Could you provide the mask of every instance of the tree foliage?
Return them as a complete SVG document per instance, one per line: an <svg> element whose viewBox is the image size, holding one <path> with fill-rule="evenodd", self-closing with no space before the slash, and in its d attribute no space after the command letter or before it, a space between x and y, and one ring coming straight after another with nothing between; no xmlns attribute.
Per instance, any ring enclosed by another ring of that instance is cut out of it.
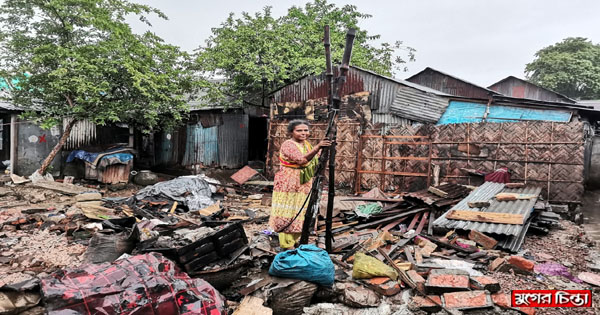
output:
<svg viewBox="0 0 600 315"><path fill-rule="evenodd" d="M148 6L131 3L126 0L5 0L0 9L0 74L5 78L16 79L19 83L10 90L10 102L29 111L29 116L39 117L47 126L61 121L66 117L75 120L88 119L98 124L105 124L109 122L127 122L150 128L177 123L187 108L184 96L194 85L195 80L188 64L189 56L177 47L168 44L153 33L135 34L126 22L128 16L136 16L147 24L147 16L154 14L166 19L163 13Z"/></svg>
<svg viewBox="0 0 600 315"><path fill-rule="evenodd" d="M374 45L380 35L371 35L359 26L360 21L372 16L359 12L356 6L350 5L339 7L324 0L315 0L302 7L294 6L289 9L287 15L278 18L273 16L269 6L254 14L244 13L238 19L232 14L218 27L212 29L212 34L198 52L197 59L197 67L205 73L223 76L229 79L213 86L210 101L215 101L214 97L228 98L229 101L240 100L260 105L266 94L272 90L308 74L321 73L325 67L325 59L323 43L323 31L325 25L330 25L333 64L339 63L342 57L346 31L350 28L358 29L353 50L352 64L385 75L401 70L406 62L414 60L414 49L403 46L400 41L393 44L385 43Z"/></svg>
<svg viewBox="0 0 600 315"><path fill-rule="evenodd" d="M567 38L560 42L542 49L535 54L535 60L527 65L525 70L529 80L544 87L577 99L596 99L600 98L600 45L593 43L586 38L577 37L575 38Z"/></svg>

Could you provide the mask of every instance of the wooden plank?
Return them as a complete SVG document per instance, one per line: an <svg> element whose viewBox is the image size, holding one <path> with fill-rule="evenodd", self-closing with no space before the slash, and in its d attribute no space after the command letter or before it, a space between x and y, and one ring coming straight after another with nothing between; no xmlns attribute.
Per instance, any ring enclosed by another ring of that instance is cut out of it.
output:
<svg viewBox="0 0 600 315"><path fill-rule="evenodd" d="M537 195L531 194L508 193L507 193L499 193L495 195L496 200L501 201L506 201L523 200L527 200L532 199L537 197Z"/></svg>
<svg viewBox="0 0 600 315"><path fill-rule="evenodd" d="M421 215L421 213L417 213L419 214L415 215L413 219L409 225L407 229L409 231L415 226Z"/></svg>
<svg viewBox="0 0 600 315"><path fill-rule="evenodd" d="M428 188L428 192L429 192L443 198L446 198L448 195L449 194L435 187L431 186Z"/></svg>
<svg viewBox="0 0 600 315"><path fill-rule="evenodd" d="M524 216L521 214L499 213L495 212L486 212L463 210L451 210L446 216L447 219L491 223L507 224L524 225Z"/></svg>
<svg viewBox="0 0 600 315"><path fill-rule="evenodd" d="M375 171L366 171L362 170L364 171L359 171L360 174L379 174L390 175L407 176L422 177L426 177L429 175L426 173L421 173L401 172L395 172Z"/></svg>
<svg viewBox="0 0 600 315"><path fill-rule="evenodd" d="M388 231L392 228L396 226L405 220L406 220L407 217L402 217L404 218L400 218L400 219L389 224L382 228L383 231Z"/></svg>
<svg viewBox="0 0 600 315"><path fill-rule="evenodd" d="M392 141L390 142L384 142L384 144L402 145L428 145L432 143L428 142L406 142L396 141Z"/></svg>
<svg viewBox="0 0 600 315"><path fill-rule="evenodd" d="M388 223L403 217L408 216L412 214L419 213L423 211L427 210L427 208L418 208L420 209L415 209L404 213L393 216L392 216L378 220L371 222L359 225L354 228L357 230L361 230L369 227L376 226L382 224Z"/></svg>
<svg viewBox="0 0 600 315"><path fill-rule="evenodd" d="M427 217L428 219L429 212L424 212L426 213L423 213L421 220L416 230L416 234L420 234L423 229L426 222L427 222Z"/></svg>
<svg viewBox="0 0 600 315"><path fill-rule="evenodd" d="M72 196L80 194L80 193L92 191L96 192L97 190L84 187L74 185L70 184L66 184L58 182L43 181L39 181L30 185L37 188L46 189L58 192L67 195L72 195Z"/></svg>
<svg viewBox="0 0 600 315"><path fill-rule="evenodd" d="M433 235L433 223L435 220L435 211L431 211L428 225L427 234L429 235Z"/></svg>
<svg viewBox="0 0 600 315"><path fill-rule="evenodd" d="M468 202L468 206L471 208L482 208L491 206L489 201L471 201L473 202Z"/></svg>
<svg viewBox="0 0 600 315"><path fill-rule="evenodd" d="M404 247L404 252L408 261L412 264L414 264L416 263L414 258L409 247Z"/></svg>

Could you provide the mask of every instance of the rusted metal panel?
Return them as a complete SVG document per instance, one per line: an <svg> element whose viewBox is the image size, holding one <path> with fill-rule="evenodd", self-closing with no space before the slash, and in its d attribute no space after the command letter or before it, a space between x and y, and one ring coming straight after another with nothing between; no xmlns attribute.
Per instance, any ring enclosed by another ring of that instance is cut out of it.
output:
<svg viewBox="0 0 600 315"><path fill-rule="evenodd" d="M341 95L347 95L365 91L369 92L372 98L371 107L375 114L389 114L390 110L390 106L398 94L399 89L403 87L407 89L411 89L434 95L445 96L450 96L442 92L438 91L410 82L380 75L371 71L362 69L355 67L350 67ZM307 76L276 91L270 95L270 101L271 105L289 102L297 103L315 99L328 97L325 78L324 74L318 75Z"/></svg>
<svg viewBox="0 0 600 315"><path fill-rule="evenodd" d="M447 193L447 197L441 197L430 192L426 189L414 192L411 192L404 195L404 199L408 200L412 199L421 201L428 205L432 205L437 206L441 203L446 204L446 201L463 197L469 194L470 189L462 185L451 183L435 187L440 190Z"/></svg>
<svg viewBox="0 0 600 315"><path fill-rule="evenodd" d="M97 135L96 124L88 120L83 120L76 122L72 129L71 133L64 146L65 150L73 149L92 144L96 139ZM68 119L63 119L63 126L67 125L69 121Z"/></svg>
<svg viewBox="0 0 600 315"><path fill-rule="evenodd" d="M129 177L131 170L132 165L132 161L128 162L130 163L124 164L114 164L108 166L102 170L98 169L97 171L98 181L109 184L126 183L129 181Z"/></svg>
<svg viewBox="0 0 600 315"><path fill-rule="evenodd" d="M427 87L452 95L471 98L482 99L487 99L489 95L498 94L497 92L477 85L453 76L429 67L405 80Z"/></svg>
<svg viewBox="0 0 600 315"><path fill-rule="evenodd" d="M249 120L248 115L240 114L223 114L223 124L218 127L218 163L220 167L237 168L246 165L248 161L248 126Z"/></svg>
<svg viewBox="0 0 600 315"><path fill-rule="evenodd" d="M510 76L490 86L489 89L510 97L521 98L543 101L568 103L572 104L576 103L576 101L564 95L536 85L532 83L513 76Z"/></svg>

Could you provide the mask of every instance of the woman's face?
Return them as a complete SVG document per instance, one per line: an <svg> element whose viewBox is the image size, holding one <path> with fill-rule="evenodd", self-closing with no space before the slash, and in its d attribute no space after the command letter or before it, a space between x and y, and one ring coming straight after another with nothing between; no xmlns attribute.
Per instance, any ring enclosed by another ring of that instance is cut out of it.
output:
<svg viewBox="0 0 600 315"><path fill-rule="evenodd" d="M310 134L309 127L305 124L300 124L295 127L292 132L292 138L297 141L303 141L307 140Z"/></svg>

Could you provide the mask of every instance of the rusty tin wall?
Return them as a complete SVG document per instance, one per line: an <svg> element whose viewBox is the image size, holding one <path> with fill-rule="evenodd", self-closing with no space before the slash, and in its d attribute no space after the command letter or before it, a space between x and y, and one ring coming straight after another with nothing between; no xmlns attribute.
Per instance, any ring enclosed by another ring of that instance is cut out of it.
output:
<svg viewBox="0 0 600 315"><path fill-rule="evenodd" d="M241 167L247 164L248 156L248 115L238 113L236 114L227 114L221 113L222 121L221 125L205 128L198 122L187 126L185 155L184 155L182 165L187 166L199 165L204 167L215 166L230 168L234 168Z"/></svg>
<svg viewBox="0 0 600 315"><path fill-rule="evenodd" d="M393 79L382 76L372 72L354 67L351 67L348 73L345 85L342 91L342 96L356 93L366 91L370 92L373 99L371 108L381 113L386 113L395 96L400 84ZM274 92L271 96L270 103L301 102L308 100L326 97L328 96L325 75L319 75L307 76Z"/></svg>
<svg viewBox="0 0 600 315"><path fill-rule="evenodd" d="M496 83L489 87L490 89L507 96L518 98L523 98L535 100L554 102L575 103L575 101L565 96L550 90L538 86L518 78L510 76Z"/></svg>
<svg viewBox="0 0 600 315"><path fill-rule="evenodd" d="M425 70L407 79L408 81L434 89L448 94L457 96L480 99L487 99L490 94L497 94L493 91L476 85L439 71L427 67Z"/></svg>
<svg viewBox="0 0 600 315"><path fill-rule="evenodd" d="M126 183L129 181L129 177L133 163L131 161L127 164L116 164L107 166L104 170L98 170L98 181L109 184Z"/></svg>
<svg viewBox="0 0 600 315"><path fill-rule="evenodd" d="M242 167L248 163L248 126L249 120L248 115L236 114L223 114L223 125L220 125L218 129L218 146L219 166L229 168L235 168Z"/></svg>

